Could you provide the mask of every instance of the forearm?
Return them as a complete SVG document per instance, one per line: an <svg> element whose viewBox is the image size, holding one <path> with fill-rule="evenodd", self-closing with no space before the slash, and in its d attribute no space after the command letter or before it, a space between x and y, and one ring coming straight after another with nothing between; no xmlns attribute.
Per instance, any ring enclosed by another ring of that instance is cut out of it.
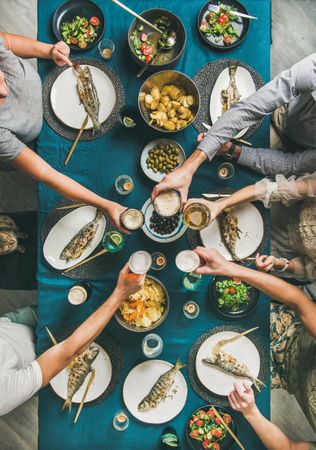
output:
<svg viewBox="0 0 316 450"><path fill-rule="evenodd" d="M266 273L261 272L238 265L234 263L227 263L224 275L240 278L243 281L255 287L266 294L270 297L286 305L296 313L308 331L312 336L316 337L316 324L313 319L316 313L316 304L304 294L301 290L279 278Z"/></svg>
<svg viewBox="0 0 316 450"><path fill-rule="evenodd" d="M53 377L63 369L77 356L89 347L89 346L103 330L110 320L122 301L122 296L115 290L105 303L102 304L95 313L94 313L78 328L75 331L71 336L64 341L52 347L43 354L39 356L37 360L41 368L42 374L42 386L47 385Z"/></svg>
<svg viewBox="0 0 316 450"><path fill-rule="evenodd" d="M204 161L206 161L207 157L206 153L203 152L198 149L197 148L184 163L181 168L186 171L192 176L193 176L195 172L196 172L200 165L202 165Z"/></svg>
<svg viewBox="0 0 316 450"><path fill-rule="evenodd" d="M279 428L264 417L260 412L256 406L254 410L251 414L245 415L246 419L252 427L264 445L267 450L295 450L293 449L302 450L308 450L309 444L305 442L300 443L296 443L288 438Z"/></svg>
<svg viewBox="0 0 316 450"><path fill-rule="evenodd" d="M5 40L7 48L10 50L16 55L23 58L51 58L51 50L53 47L53 45L40 42L31 38L26 37L21 35L4 33Z"/></svg>
<svg viewBox="0 0 316 450"><path fill-rule="evenodd" d="M233 206L243 202L250 202L254 200L255 200L255 185L250 185L246 187L237 191L228 197L224 198L217 202L221 208L222 212L225 208Z"/></svg>
<svg viewBox="0 0 316 450"><path fill-rule="evenodd" d="M243 147L238 160L238 164L245 166L265 175L275 175L280 174L287 175L308 173L316 167L316 151L313 149L307 150L303 152L290 153L282 152L278 150L258 148Z"/></svg>

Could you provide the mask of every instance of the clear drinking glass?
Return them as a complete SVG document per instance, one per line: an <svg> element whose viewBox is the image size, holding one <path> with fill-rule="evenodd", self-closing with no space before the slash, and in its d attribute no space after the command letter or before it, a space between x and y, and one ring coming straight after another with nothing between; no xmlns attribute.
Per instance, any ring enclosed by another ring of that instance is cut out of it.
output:
<svg viewBox="0 0 316 450"><path fill-rule="evenodd" d="M185 316L189 319L194 319L199 316L200 309L199 305L195 302L190 300L185 303L183 307L183 312Z"/></svg>
<svg viewBox="0 0 316 450"><path fill-rule="evenodd" d="M160 336L156 334L152 333L145 336L142 342L142 347L144 355L149 358L155 358L159 356L162 352L163 348L163 342Z"/></svg>
<svg viewBox="0 0 316 450"><path fill-rule="evenodd" d="M225 162L218 167L217 174L219 177L220 178L225 180L228 179L232 178L235 173L235 169L233 164L229 162Z"/></svg>
<svg viewBox="0 0 316 450"><path fill-rule="evenodd" d="M142 275L147 273L151 267L152 263L152 258L151 256L148 252L141 250L133 253L130 257L128 262L129 268L133 273Z"/></svg>
<svg viewBox="0 0 316 450"><path fill-rule="evenodd" d="M98 47L99 51L102 58L107 60L111 59L115 50L115 45L113 41L109 39L102 39L98 45Z"/></svg>
<svg viewBox="0 0 316 450"><path fill-rule="evenodd" d="M116 412L116 413L113 420L113 426L116 430L120 431L124 431L129 425L129 419L126 412L124 410L120 410Z"/></svg>
<svg viewBox="0 0 316 450"><path fill-rule="evenodd" d="M118 193L122 195L126 195L130 194L133 190L134 189L134 185L133 181L131 177L127 175L120 175L115 181L115 187Z"/></svg>
<svg viewBox="0 0 316 450"><path fill-rule="evenodd" d="M191 291L198 291L200 288L203 281L202 279L202 275L201 274L197 274L193 272L191 272L185 274L182 279L182 282L185 289Z"/></svg>

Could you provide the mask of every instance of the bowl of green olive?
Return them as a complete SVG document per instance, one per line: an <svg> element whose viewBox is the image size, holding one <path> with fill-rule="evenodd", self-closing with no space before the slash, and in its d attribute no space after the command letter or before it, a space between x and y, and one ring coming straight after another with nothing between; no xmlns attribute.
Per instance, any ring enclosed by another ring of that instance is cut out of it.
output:
<svg viewBox="0 0 316 450"><path fill-rule="evenodd" d="M185 152L179 143L171 139L166 138L162 138L150 142L145 146L142 152L140 161L143 172L147 177L156 182L160 182L167 174L182 166L186 158Z"/></svg>

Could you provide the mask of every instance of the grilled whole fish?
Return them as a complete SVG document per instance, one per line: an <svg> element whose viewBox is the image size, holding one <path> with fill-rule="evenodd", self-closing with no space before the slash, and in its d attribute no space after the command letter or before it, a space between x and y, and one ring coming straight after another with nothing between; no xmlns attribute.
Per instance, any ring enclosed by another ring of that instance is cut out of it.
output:
<svg viewBox="0 0 316 450"><path fill-rule="evenodd" d="M75 63L73 66L77 73L77 87L80 100L93 123L93 134L100 129L101 125L99 121L99 115L100 103L97 92L95 87L90 69L87 65L83 69L80 65Z"/></svg>
<svg viewBox="0 0 316 450"><path fill-rule="evenodd" d="M91 370L91 366L97 356L100 350L96 347L91 346L71 362L70 367L70 372L68 380L67 391L67 398L64 403L62 410L67 408L71 411L72 404L72 400L73 396L83 384L86 377Z"/></svg>
<svg viewBox="0 0 316 450"><path fill-rule="evenodd" d="M173 368L161 375L152 388L147 396L139 403L138 408L139 411L146 411L152 408L156 408L160 402L165 400L168 394L168 393L174 382L175 377L177 373L181 368L185 367L185 364L183 364L178 360Z"/></svg>
<svg viewBox="0 0 316 450"><path fill-rule="evenodd" d="M71 240L65 247L60 255L60 259L68 261L77 259L81 256L83 252L91 243L95 235L102 217L102 211L97 210L95 218L84 226Z"/></svg>
<svg viewBox="0 0 316 450"><path fill-rule="evenodd" d="M222 214L218 217L222 239L225 245L231 254L233 260L239 262L243 262L236 254L236 246L237 240L240 236L241 231L238 227L238 219L233 213L233 209L229 207L224 210Z"/></svg>
<svg viewBox="0 0 316 450"><path fill-rule="evenodd" d="M265 386L263 382L257 378L252 375L249 369L245 364L240 362L233 356L220 349L214 349L210 357L202 359L205 364L215 366L238 377L247 378L252 381L254 385L260 393L260 385Z"/></svg>
<svg viewBox="0 0 316 450"><path fill-rule="evenodd" d="M241 95L238 90L235 77L237 69L238 66L234 64L230 64L228 70L229 68L229 78L230 76L229 84L227 88L228 89L223 89L221 92L222 114L231 108L232 105L240 100L241 96Z"/></svg>

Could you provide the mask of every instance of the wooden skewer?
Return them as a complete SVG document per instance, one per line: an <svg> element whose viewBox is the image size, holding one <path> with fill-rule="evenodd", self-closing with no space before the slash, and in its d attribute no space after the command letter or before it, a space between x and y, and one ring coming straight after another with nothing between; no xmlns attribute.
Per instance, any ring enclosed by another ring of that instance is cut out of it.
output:
<svg viewBox="0 0 316 450"><path fill-rule="evenodd" d="M75 204L68 205L66 206L62 206L55 209L57 210L63 210L76 208L82 206L87 206L87 204L85 203L73 203Z"/></svg>
<svg viewBox="0 0 316 450"><path fill-rule="evenodd" d="M120 2L121 1L115 0L111 0L123 9L125 10L152 28L161 34L163 34L163 32L158 28L154 25L148 21Z"/></svg>
<svg viewBox="0 0 316 450"><path fill-rule="evenodd" d="M71 148L64 162L65 167L66 166L70 159L80 138L82 133L84 130L88 122L89 117L88 114L85 118L79 131L74 142L73 143Z"/></svg>
<svg viewBox="0 0 316 450"><path fill-rule="evenodd" d="M91 256L69 268L63 271L65 272L62 273L67 273L80 266L85 264L98 257L104 254L109 250L106 249L102 249L101 251L96 254Z"/></svg>
<svg viewBox="0 0 316 450"><path fill-rule="evenodd" d="M252 143L249 142L239 138L235 139L234 137L232 140L245 145L252 146Z"/></svg>
<svg viewBox="0 0 316 450"><path fill-rule="evenodd" d="M92 370L92 371L87 385L85 391L78 409L74 420L74 423L76 423L78 419L82 409L83 408L86 397L93 381L95 376L95 369Z"/></svg>
<svg viewBox="0 0 316 450"><path fill-rule="evenodd" d="M251 329L245 331L241 333L239 333L235 336L229 339L220 340L215 346L215 348L218 348L223 346L230 342L234 341L240 338L241 337L246 335L258 329L260 327L258 326Z"/></svg>
<svg viewBox="0 0 316 450"><path fill-rule="evenodd" d="M225 422L217 410L213 405L212 408L216 416L221 422L226 429L232 437L242 450L245 450L244 446L241 443L235 434Z"/></svg>
<svg viewBox="0 0 316 450"><path fill-rule="evenodd" d="M57 341L51 332L48 327L45 327L46 330L48 334L54 345L57 345L58 343Z"/></svg>

